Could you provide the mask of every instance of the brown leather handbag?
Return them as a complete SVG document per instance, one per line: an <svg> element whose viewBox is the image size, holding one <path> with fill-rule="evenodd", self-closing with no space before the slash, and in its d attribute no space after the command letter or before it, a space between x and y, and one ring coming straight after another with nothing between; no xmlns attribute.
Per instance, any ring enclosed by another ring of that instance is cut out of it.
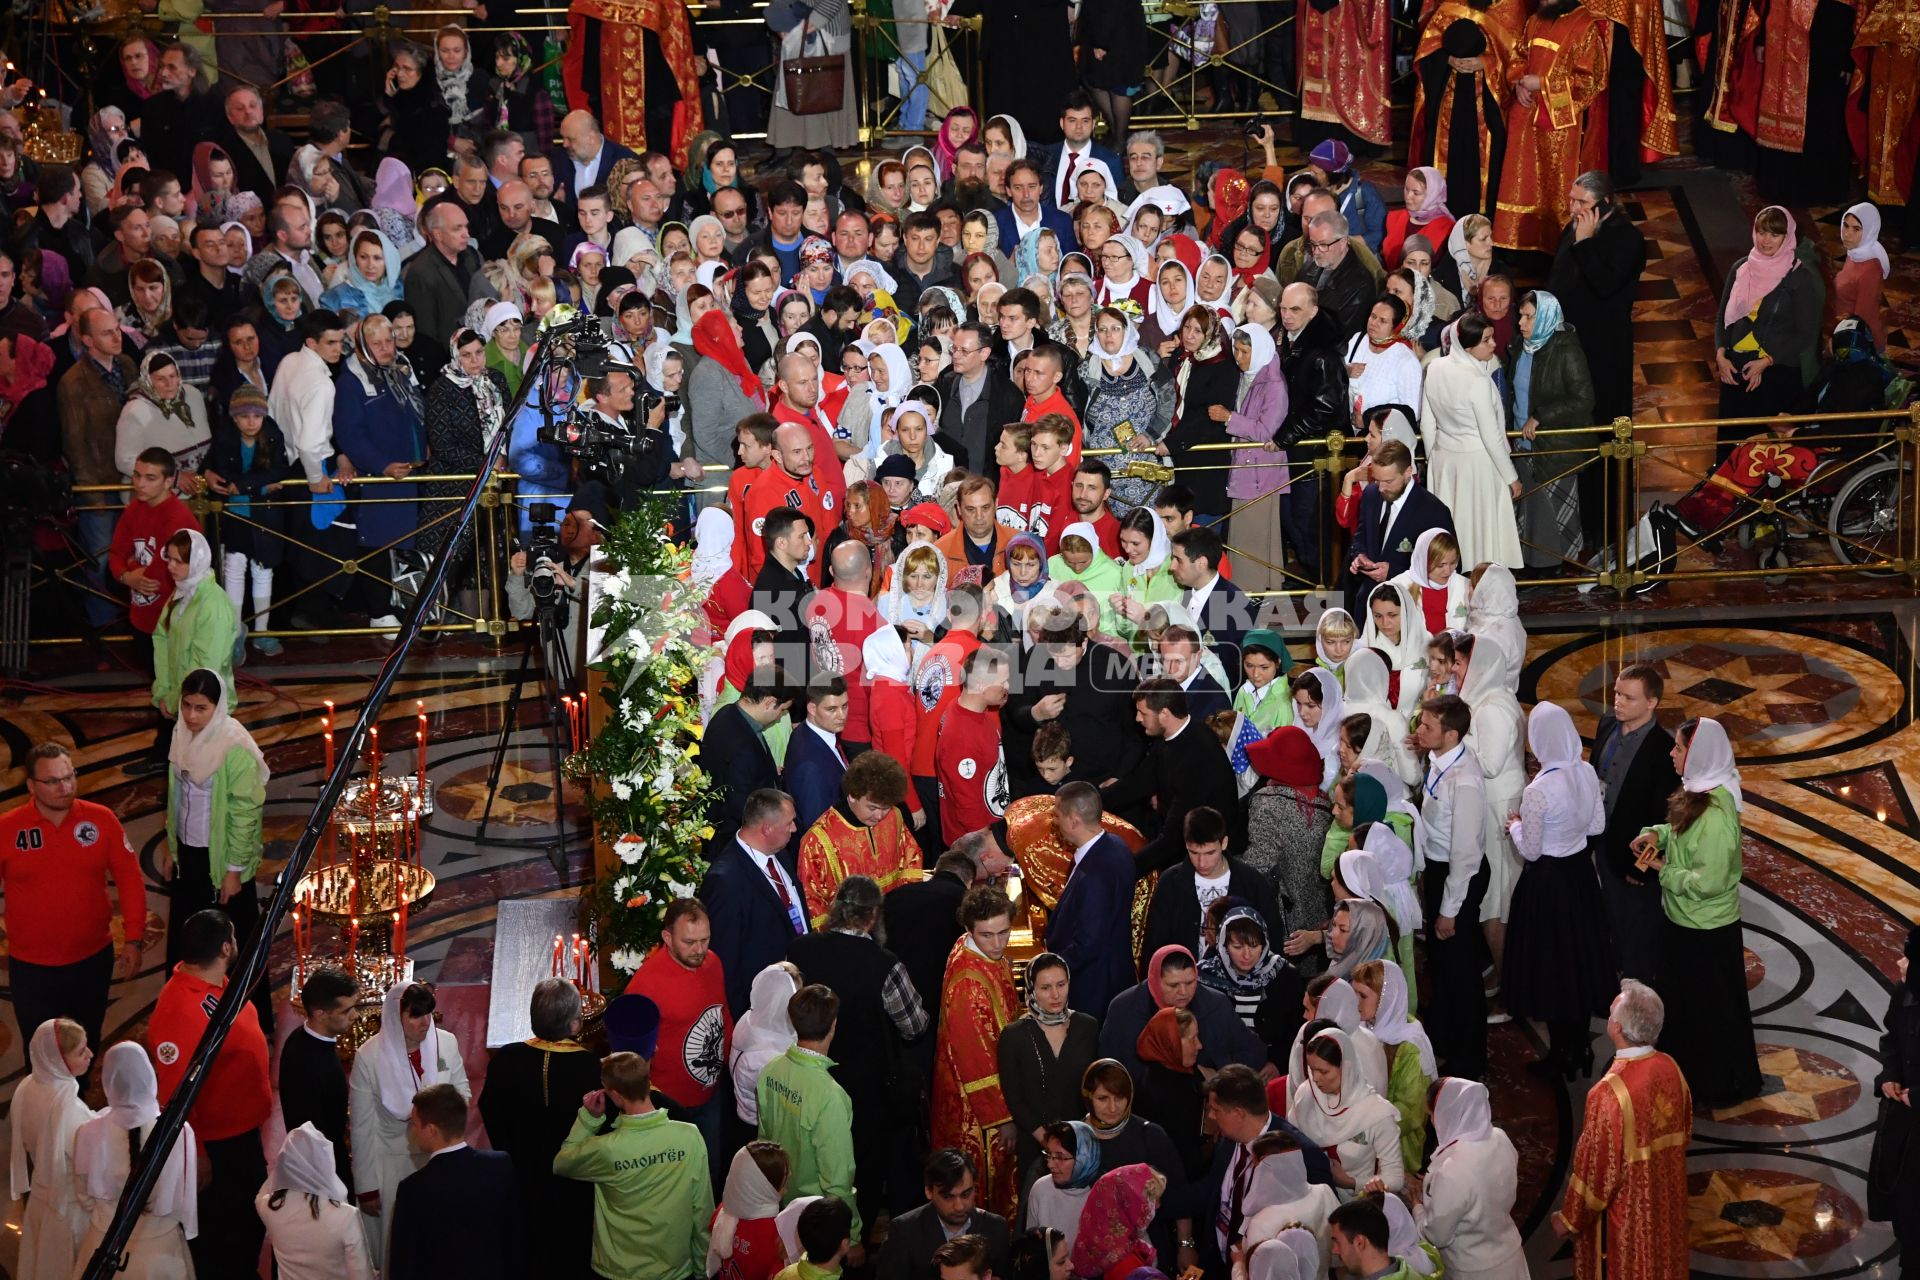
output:
<svg viewBox="0 0 1920 1280"><path fill-rule="evenodd" d="M813 57L802 56L783 60L782 71L787 110L794 115L815 115L839 110L845 102L845 54L827 54ZM801 47L803 56L811 31L810 22L804 27Z"/></svg>

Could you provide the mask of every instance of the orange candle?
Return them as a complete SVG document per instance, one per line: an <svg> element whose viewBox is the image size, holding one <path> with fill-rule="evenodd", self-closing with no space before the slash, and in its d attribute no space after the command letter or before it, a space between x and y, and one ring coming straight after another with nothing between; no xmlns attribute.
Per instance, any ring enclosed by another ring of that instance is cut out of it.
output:
<svg viewBox="0 0 1920 1280"><path fill-rule="evenodd" d="M560 973L560 960L562 944L562 939L560 935L556 934L553 945L552 963L550 976L558 977Z"/></svg>

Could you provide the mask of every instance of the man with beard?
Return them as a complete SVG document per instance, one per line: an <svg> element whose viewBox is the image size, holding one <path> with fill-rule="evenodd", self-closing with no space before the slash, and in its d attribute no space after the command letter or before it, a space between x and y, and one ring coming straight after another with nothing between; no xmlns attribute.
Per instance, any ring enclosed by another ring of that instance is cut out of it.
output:
<svg viewBox="0 0 1920 1280"><path fill-rule="evenodd" d="M1005 202L993 193L988 182L988 154L978 139L965 142L956 149L953 174L946 187L946 193L961 214L980 209L993 212Z"/></svg>

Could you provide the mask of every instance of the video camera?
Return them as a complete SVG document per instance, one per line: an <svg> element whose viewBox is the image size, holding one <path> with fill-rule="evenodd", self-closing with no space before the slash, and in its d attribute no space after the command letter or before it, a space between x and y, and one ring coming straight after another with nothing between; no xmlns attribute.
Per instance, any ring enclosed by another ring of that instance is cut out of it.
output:
<svg viewBox="0 0 1920 1280"><path fill-rule="evenodd" d="M657 397L646 396L639 413L609 420L585 405L562 405L557 413L550 395L542 402L543 425L536 429L536 438L577 462L582 479L597 479L622 498L644 486L651 472L657 443L646 436L642 424ZM542 377L564 368L575 379L601 378L614 371L630 373L638 389L644 385L640 371L614 353L610 322L583 312L548 326L542 337L548 360Z"/></svg>
<svg viewBox="0 0 1920 1280"><path fill-rule="evenodd" d="M554 604L558 589L554 570L565 558L559 540L556 520L560 513L557 504L550 502L529 503L530 534L527 552L527 571L528 587L538 607L549 607Z"/></svg>

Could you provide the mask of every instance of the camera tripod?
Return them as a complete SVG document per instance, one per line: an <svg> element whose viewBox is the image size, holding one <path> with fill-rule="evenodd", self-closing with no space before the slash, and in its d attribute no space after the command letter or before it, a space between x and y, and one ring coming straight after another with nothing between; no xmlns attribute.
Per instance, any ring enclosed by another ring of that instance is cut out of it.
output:
<svg viewBox="0 0 1920 1280"><path fill-rule="evenodd" d="M505 846L525 845L527 841L487 836L493 808L512 735L517 726L520 706L529 679L536 681L548 717L547 752L553 787L555 835L540 842L564 887L568 887L566 861L567 835L561 739L570 734L569 722L561 707L560 689L572 683L572 655L568 653L555 618L556 602L535 602L535 629L526 639L513 684L504 707L503 721L493 752L486 782L486 802L473 840L476 845ZM535 649L541 651L543 660L537 672L533 669ZM582 602L569 600L571 608L583 607ZM569 751L579 745L568 741Z"/></svg>

